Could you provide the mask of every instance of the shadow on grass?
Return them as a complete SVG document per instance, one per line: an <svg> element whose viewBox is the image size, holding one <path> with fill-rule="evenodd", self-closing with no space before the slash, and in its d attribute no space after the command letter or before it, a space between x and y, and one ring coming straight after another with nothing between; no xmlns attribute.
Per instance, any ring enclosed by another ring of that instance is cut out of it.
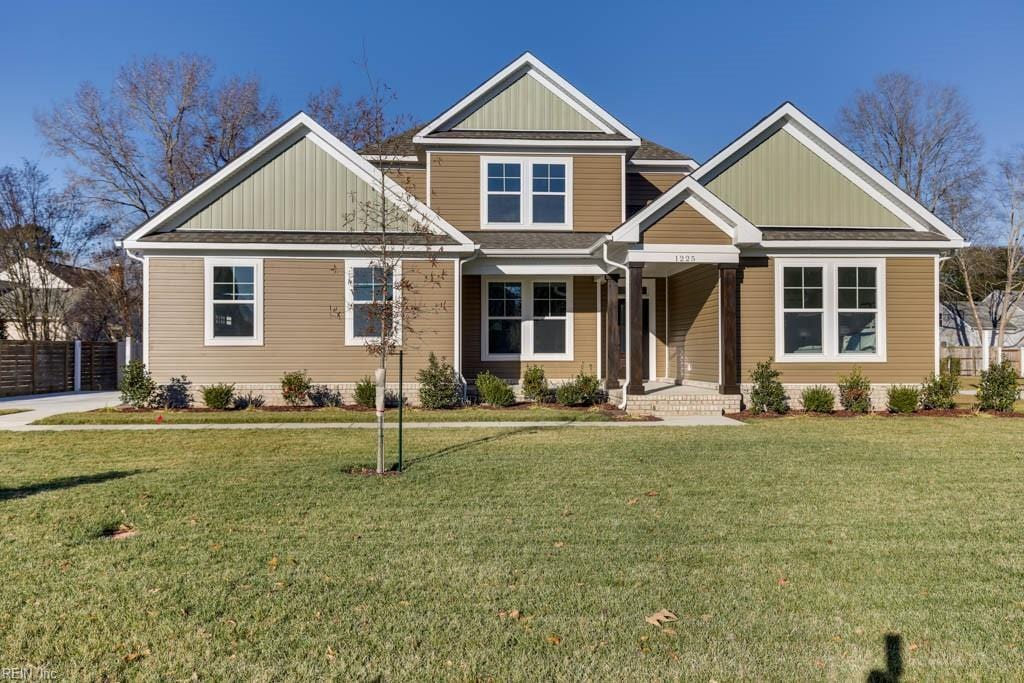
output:
<svg viewBox="0 0 1024 683"><path fill-rule="evenodd" d="M898 634L887 634L885 638L885 649L886 667L885 671L877 669L871 671L867 677L867 683L898 683L903 675L902 637Z"/></svg>
<svg viewBox="0 0 1024 683"><path fill-rule="evenodd" d="M534 427L525 427L508 430L494 435L478 438L448 446L436 451L408 459L404 464L404 469L408 470L416 465L464 451L476 446L501 440L509 437L534 433L541 429L549 429L546 427L542 428Z"/></svg>
<svg viewBox="0 0 1024 683"><path fill-rule="evenodd" d="M15 488L0 488L0 501L23 498L40 493L76 487L82 485L94 484L136 475L145 471L140 469L122 471L110 471L87 475L59 478Z"/></svg>

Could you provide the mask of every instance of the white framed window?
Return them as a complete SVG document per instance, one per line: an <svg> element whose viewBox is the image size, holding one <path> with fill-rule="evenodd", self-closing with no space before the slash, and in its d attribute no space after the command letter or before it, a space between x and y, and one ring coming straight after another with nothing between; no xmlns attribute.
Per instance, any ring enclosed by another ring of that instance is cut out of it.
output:
<svg viewBox="0 0 1024 683"><path fill-rule="evenodd" d="M204 311L205 345L263 345L263 259L243 258L205 258L204 263Z"/></svg>
<svg viewBox="0 0 1024 683"><path fill-rule="evenodd" d="M483 277L481 302L482 306L481 360L573 360L573 334L572 279L547 276L526 277L520 276Z"/></svg>
<svg viewBox="0 0 1024 683"><path fill-rule="evenodd" d="M345 316L345 339L346 345L354 346L379 341L381 323L389 326L395 323L390 319L397 307L396 302L401 294L396 284L401 278L401 263L389 274L385 273L379 264L370 259L346 259L345 264L346 297ZM401 328L396 333L396 343L401 344Z"/></svg>
<svg viewBox="0 0 1024 683"><path fill-rule="evenodd" d="M886 361L885 316L885 259L812 259L776 258L775 263L775 358L782 362L810 362L831 361L882 362Z"/></svg>
<svg viewBox="0 0 1024 683"><path fill-rule="evenodd" d="M493 229L537 229L570 230L572 226L572 157L493 157L481 156L481 227Z"/></svg>

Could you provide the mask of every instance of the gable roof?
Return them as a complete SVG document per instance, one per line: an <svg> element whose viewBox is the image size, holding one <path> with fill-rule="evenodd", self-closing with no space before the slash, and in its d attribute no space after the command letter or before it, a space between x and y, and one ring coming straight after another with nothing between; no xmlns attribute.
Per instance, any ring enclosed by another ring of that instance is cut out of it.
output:
<svg viewBox="0 0 1024 683"><path fill-rule="evenodd" d="M905 224L911 230L931 233L933 241L948 241L950 246L962 246L964 240L951 228L840 142L790 102L785 102L772 112L694 171L690 176L706 186L781 129Z"/></svg>
<svg viewBox="0 0 1024 683"><path fill-rule="evenodd" d="M527 51L491 77L421 129L414 137L413 143L428 144L443 140L446 144L467 144L466 138L451 133L478 131L499 132L529 132L514 125L507 109L510 89L526 88L544 99L537 105L554 111L556 118L567 130L552 130L547 123L538 131L551 134L584 133L594 136L593 139L576 139L575 143L586 146L599 146L638 147L641 141L636 134L533 55ZM469 144L479 144L481 140L507 140L516 139L495 134L467 139ZM532 135L528 138L532 144L556 143L566 139ZM531 116L524 114L520 117L525 123L533 120Z"/></svg>
<svg viewBox="0 0 1024 683"><path fill-rule="evenodd" d="M122 241L124 248L140 248L140 239L159 230L175 226L184 217L194 215L200 210L225 194L284 149L304 139L310 142L340 164L357 178L376 187L380 180L377 169L367 160L346 145L304 113L300 112L289 119L241 155L140 226ZM390 201L402 207L412 220L427 226L433 231L451 238L459 245L471 245L472 241L391 179L384 177L384 190Z"/></svg>

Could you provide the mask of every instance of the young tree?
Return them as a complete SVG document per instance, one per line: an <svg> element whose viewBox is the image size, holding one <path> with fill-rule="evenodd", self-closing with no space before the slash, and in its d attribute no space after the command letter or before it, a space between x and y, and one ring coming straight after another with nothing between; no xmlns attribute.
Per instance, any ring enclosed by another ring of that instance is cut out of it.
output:
<svg viewBox="0 0 1024 683"><path fill-rule="evenodd" d="M1000 350L1003 346L1010 312L1024 299L1024 148L1014 153L1006 155L998 161L995 192L999 209L997 221L1006 243L1002 285L996 298L998 323L995 344Z"/></svg>
<svg viewBox="0 0 1024 683"><path fill-rule="evenodd" d="M925 84L906 74L890 73L877 77L871 90L858 91L840 114L840 133L851 148L927 209L939 216L968 240L982 241L985 235L984 208L980 198L986 175L983 161L983 140L965 99L955 87ZM981 330L981 316L976 303L977 260L962 251L953 256L952 262L959 271L959 278L944 278L944 282L958 282L960 290L946 293L962 297L968 304L977 327Z"/></svg>

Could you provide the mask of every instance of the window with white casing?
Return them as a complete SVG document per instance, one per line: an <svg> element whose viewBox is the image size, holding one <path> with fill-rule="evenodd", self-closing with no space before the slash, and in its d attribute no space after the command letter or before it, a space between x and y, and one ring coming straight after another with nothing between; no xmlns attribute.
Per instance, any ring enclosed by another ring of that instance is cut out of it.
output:
<svg viewBox="0 0 1024 683"><path fill-rule="evenodd" d="M785 259L775 259L775 316L776 360L787 362L850 361L863 362L880 362L886 360L885 339L885 259L839 259L831 260Z"/></svg>
<svg viewBox="0 0 1024 683"><path fill-rule="evenodd" d="M567 157L481 157L481 223L483 228L502 229L572 229L572 159Z"/></svg>
<svg viewBox="0 0 1024 683"><path fill-rule="evenodd" d="M346 262L346 290L345 331L347 345L360 345L379 341L381 323L390 330L397 307L396 283L400 277L399 267L387 274L380 265L366 259L350 259Z"/></svg>
<svg viewBox="0 0 1024 683"><path fill-rule="evenodd" d="M207 258L204 263L205 277L205 345L259 345L263 343L263 265L261 259L223 259Z"/></svg>
<svg viewBox="0 0 1024 683"><path fill-rule="evenodd" d="M482 335L481 360L522 359L573 360L572 280L538 276L531 277L501 276L483 279L482 314Z"/></svg>

